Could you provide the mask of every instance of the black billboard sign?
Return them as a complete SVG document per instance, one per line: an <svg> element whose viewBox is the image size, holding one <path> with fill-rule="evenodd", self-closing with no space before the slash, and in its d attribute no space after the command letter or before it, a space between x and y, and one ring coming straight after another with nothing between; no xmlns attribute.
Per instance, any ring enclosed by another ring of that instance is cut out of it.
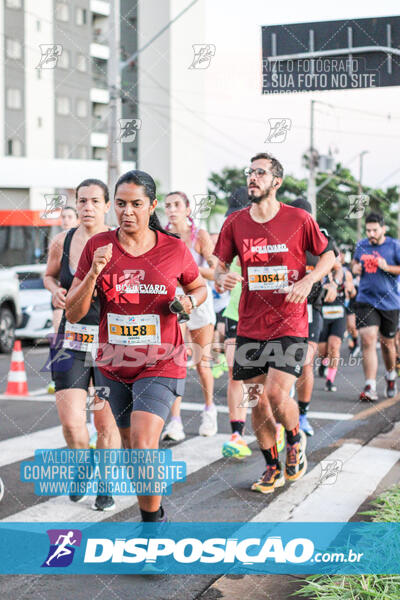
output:
<svg viewBox="0 0 400 600"><path fill-rule="evenodd" d="M400 85L400 16L386 17L267 26L262 26L263 88L263 93L281 93L323 90L369 88Z"/></svg>

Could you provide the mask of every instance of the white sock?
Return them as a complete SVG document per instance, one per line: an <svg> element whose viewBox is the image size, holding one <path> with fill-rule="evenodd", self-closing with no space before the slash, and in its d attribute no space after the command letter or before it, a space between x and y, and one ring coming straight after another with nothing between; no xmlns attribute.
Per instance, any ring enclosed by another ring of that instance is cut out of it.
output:
<svg viewBox="0 0 400 600"><path fill-rule="evenodd" d="M394 381L396 379L397 375L397 374L395 370L391 370L393 371L387 371L386 374L386 379L389 381Z"/></svg>
<svg viewBox="0 0 400 600"><path fill-rule="evenodd" d="M374 379L367 379L365 382L365 386L370 385L371 389L374 391L376 391L376 380Z"/></svg>

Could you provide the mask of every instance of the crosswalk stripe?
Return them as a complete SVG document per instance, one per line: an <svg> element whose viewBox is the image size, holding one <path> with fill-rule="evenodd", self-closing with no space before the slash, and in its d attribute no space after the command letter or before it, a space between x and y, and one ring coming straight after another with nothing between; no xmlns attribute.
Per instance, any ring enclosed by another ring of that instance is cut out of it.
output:
<svg viewBox="0 0 400 600"><path fill-rule="evenodd" d="M136 504L137 500L136 496L119 496L115 498L117 509L112 512L94 511L90 509L95 497L90 497L81 503L75 505L65 496L51 498L46 501L11 515L2 520L8 522L58 522L78 522L82 521L99 522ZM227 439L227 434L218 434L211 437L205 437L199 436L183 442L172 449L173 460L184 460L186 464L186 472L188 476L222 458L221 446ZM250 443L256 438L247 435L246 440ZM179 491L179 483L174 487Z"/></svg>
<svg viewBox="0 0 400 600"><path fill-rule="evenodd" d="M339 461L340 469L335 482L331 484L321 482L322 469L320 463L300 480L290 485L286 484L284 492L253 518L254 522L282 522L286 521L305 522L347 522L356 512L359 507L373 492L383 478L400 458L400 452L356 444L346 443L324 459L324 461Z"/></svg>
<svg viewBox="0 0 400 600"><path fill-rule="evenodd" d="M23 435L11 438L0 442L0 467L26 459L34 455L35 450L42 448L57 448L65 446L65 441L63 435L61 426L54 427Z"/></svg>

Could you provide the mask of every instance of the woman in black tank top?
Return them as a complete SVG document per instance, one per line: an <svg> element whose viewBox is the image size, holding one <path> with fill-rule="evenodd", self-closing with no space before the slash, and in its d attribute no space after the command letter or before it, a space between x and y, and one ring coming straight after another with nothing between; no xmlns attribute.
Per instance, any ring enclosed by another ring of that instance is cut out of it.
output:
<svg viewBox="0 0 400 600"><path fill-rule="evenodd" d="M56 342L50 350L52 372L55 383L57 407L67 446L72 449L89 448L89 435L86 420L86 405L89 386L96 386L97 371L93 358L98 337L99 309L98 299L94 297L88 314L78 323L72 324L67 321L65 315L65 297L72 283L79 259L87 241L94 235L109 230L103 221L109 209L108 189L102 181L90 179L81 182L76 191L76 205L80 222L78 227L56 235L50 247L46 273L44 279L45 286L52 294L53 307L64 310L56 337ZM101 401L95 396L92 405L94 413L94 424L98 433L96 447L100 449L121 447L120 435L108 402ZM93 508L97 510L111 510L115 505L112 497L98 494ZM69 499L74 502L82 501L86 497L84 491L72 482Z"/></svg>

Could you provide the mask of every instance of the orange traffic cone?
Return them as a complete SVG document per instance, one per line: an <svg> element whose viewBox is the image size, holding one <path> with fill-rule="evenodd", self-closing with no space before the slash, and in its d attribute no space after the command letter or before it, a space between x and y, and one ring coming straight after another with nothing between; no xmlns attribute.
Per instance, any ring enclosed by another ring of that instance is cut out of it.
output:
<svg viewBox="0 0 400 600"><path fill-rule="evenodd" d="M14 346L11 358L11 364L8 379L7 388L5 394L12 396L29 396L28 392L27 379L25 370L23 354L20 340L15 340Z"/></svg>

